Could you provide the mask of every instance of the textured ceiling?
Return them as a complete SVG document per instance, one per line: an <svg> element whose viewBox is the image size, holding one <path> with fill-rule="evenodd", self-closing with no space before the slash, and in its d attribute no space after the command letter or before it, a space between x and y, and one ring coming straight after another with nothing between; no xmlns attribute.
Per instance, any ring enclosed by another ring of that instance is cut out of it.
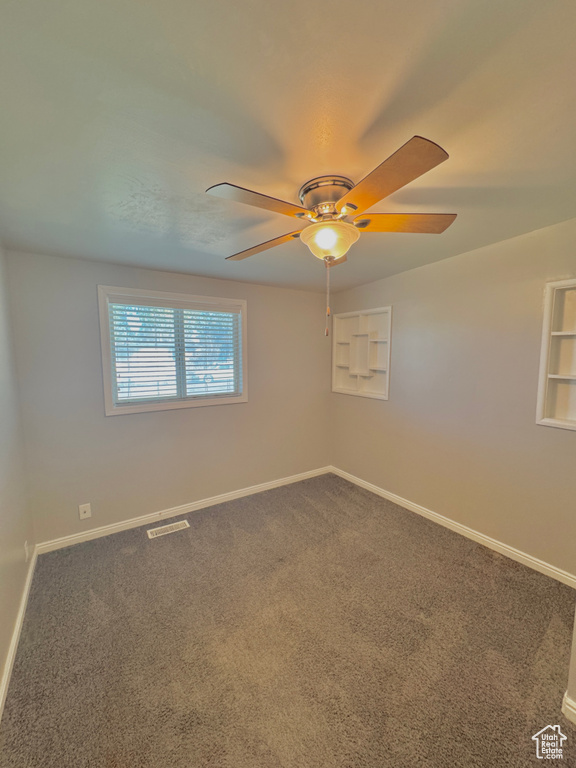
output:
<svg viewBox="0 0 576 768"><path fill-rule="evenodd" d="M451 159L373 208L378 211L457 212L459 218L444 235L363 234L346 263L332 271L335 289L384 277L576 216L576 4L571 0L429 0L313 3L300 0L210 0L2 0L0 47L0 239L8 248L321 290L324 268L297 240L240 262L225 262L224 256L292 230L293 219L206 196L204 189L223 180L296 202L298 187L309 178L326 173L343 174L357 181L416 133L439 143Z"/></svg>

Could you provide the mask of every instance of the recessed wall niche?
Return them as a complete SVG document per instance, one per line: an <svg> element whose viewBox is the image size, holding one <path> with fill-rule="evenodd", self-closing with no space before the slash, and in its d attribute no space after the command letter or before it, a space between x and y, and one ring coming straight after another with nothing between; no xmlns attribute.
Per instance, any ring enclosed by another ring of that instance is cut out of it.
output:
<svg viewBox="0 0 576 768"><path fill-rule="evenodd" d="M555 427L576 430L576 279L547 283L546 289L537 410L537 423Z"/></svg>
<svg viewBox="0 0 576 768"><path fill-rule="evenodd" d="M345 394L388 400L389 386L391 315L392 311L391 306L373 309L338 314L333 317L333 360L332 391Z"/></svg>

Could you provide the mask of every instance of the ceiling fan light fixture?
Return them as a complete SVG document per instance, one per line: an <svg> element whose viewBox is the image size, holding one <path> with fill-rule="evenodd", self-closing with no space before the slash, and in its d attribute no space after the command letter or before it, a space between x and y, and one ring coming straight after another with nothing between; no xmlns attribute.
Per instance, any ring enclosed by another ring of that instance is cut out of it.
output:
<svg viewBox="0 0 576 768"><path fill-rule="evenodd" d="M340 258L346 254L353 243L358 240L360 233L353 224L336 220L329 220L310 225L301 232L300 238L308 247L313 255L322 260L330 256L336 259Z"/></svg>
<svg viewBox="0 0 576 768"><path fill-rule="evenodd" d="M327 267L346 262L346 253L361 233L402 233L441 234L455 220L456 214L439 213L397 214L376 213L365 216L361 215L379 202L448 159L448 154L434 142L419 136L414 136L355 185L345 176L329 175L310 179L300 189L298 195L301 205L274 198L227 182L214 185L205 191L214 196L297 218L302 228L228 256L229 260L241 260L297 238L303 240L315 257L325 261ZM355 216L353 224L345 219Z"/></svg>

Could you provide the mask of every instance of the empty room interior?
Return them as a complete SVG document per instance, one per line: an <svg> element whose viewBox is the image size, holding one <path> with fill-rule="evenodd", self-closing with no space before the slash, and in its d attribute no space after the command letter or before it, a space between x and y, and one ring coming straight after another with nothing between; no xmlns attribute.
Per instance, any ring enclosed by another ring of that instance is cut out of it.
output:
<svg viewBox="0 0 576 768"><path fill-rule="evenodd" d="M459 0L347 3L121 0L2 0L0 18L0 768L372 768L576 765L576 88L576 5L562 0Z"/></svg>

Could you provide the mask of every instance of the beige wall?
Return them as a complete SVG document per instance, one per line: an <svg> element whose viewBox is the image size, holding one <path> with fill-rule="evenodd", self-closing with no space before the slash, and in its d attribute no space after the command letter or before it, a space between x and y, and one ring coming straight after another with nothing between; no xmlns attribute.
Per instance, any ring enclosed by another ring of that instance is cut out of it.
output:
<svg viewBox="0 0 576 768"><path fill-rule="evenodd" d="M330 346L324 335L323 298L318 294L56 257L10 254L8 260L25 437L29 487L38 541L44 541L324 466L329 462L327 432ZM104 411L96 285L100 284L247 299L248 305L248 403L193 408L106 417ZM78 519L77 505L91 502L94 516L85 522Z"/></svg>
<svg viewBox="0 0 576 768"><path fill-rule="evenodd" d="M12 351L5 272L5 258L0 250L0 680L5 666L9 646L25 582L28 566L25 562L24 543L26 539L33 546L32 531L26 503L20 413Z"/></svg>
<svg viewBox="0 0 576 768"><path fill-rule="evenodd" d="M535 418L545 281L576 276L576 219L568 222L338 294L332 303L335 313L393 304L390 400L380 401L338 394L331 394L332 462L335 466L569 572L576 573L576 432L537 425Z"/></svg>

